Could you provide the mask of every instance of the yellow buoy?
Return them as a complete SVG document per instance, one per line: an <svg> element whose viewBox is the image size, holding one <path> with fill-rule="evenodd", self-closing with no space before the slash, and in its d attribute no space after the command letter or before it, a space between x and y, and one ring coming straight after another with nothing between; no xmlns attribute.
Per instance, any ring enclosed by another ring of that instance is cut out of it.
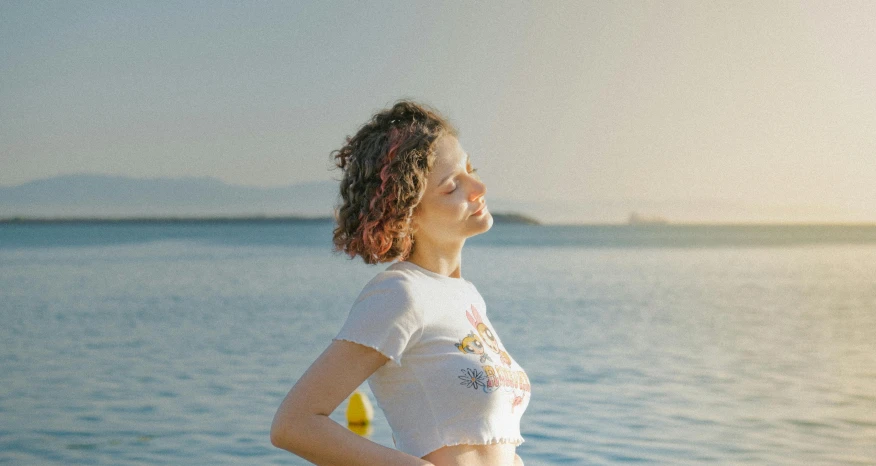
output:
<svg viewBox="0 0 876 466"><path fill-rule="evenodd" d="M348 425L361 426L368 425L373 418L374 412L373 408L366 394L357 389L350 397L348 404L346 413Z"/></svg>
<svg viewBox="0 0 876 466"><path fill-rule="evenodd" d="M370 437L373 432L373 425L370 424L366 425L355 425L351 424L347 426L349 430L361 436L366 438Z"/></svg>

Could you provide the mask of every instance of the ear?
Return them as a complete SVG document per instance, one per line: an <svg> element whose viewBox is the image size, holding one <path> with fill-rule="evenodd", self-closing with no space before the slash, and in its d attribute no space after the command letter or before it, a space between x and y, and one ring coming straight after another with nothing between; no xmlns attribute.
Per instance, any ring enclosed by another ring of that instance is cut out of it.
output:
<svg viewBox="0 0 876 466"><path fill-rule="evenodd" d="M415 207L415 212L413 213L408 221L408 229L409 227L408 233L412 236L418 231L419 227L417 220L416 208Z"/></svg>

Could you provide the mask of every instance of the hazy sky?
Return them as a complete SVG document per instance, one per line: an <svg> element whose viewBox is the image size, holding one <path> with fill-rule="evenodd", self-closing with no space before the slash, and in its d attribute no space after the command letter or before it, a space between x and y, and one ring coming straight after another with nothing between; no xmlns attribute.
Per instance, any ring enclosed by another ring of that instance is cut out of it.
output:
<svg viewBox="0 0 876 466"><path fill-rule="evenodd" d="M876 221L876 1L779 2L761 1L625 2L387 2L9 2L0 2L0 186L56 175L87 172L147 177L212 176L234 184L271 186L337 177L328 156L375 111L402 97L415 98L438 108L460 127L462 144L488 185L488 198L522 201L571 200L585 216L600 216L587 206L621 205L680 219Z"/></svg>

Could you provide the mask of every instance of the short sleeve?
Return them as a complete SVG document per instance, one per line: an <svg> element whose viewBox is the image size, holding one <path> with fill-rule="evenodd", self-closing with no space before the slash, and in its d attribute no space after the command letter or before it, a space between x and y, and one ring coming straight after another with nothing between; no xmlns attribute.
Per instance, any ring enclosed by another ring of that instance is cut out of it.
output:
<svg viewBox="0 0 876 466"><path fill-rule="evenodd" d="M422 328L421 312L416 308L411 285L400 277L381 278L376 276L363 290L354 303L346 321L334 340L345 340L373 348L400 365L405 349L415 342Z"/></svg>

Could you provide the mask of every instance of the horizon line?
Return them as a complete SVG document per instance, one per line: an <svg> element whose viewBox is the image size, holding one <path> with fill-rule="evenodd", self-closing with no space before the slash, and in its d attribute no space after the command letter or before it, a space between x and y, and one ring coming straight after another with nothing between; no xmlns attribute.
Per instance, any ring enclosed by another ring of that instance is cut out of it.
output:
<svg viewBox="0 0 876 466"><path fill-rule="evenodd" d="M0 225L19 224L86 223L235 223L258 222L334 222L333 216L319 215L294 215L241 214L243 215L172 215L138 216L17 216L0 217ZM491 214L510 221L506 223L527 224L538 226L620 226L652 228L690 226L730 227L785 226L865 227L876 227L876 222L799 221L715 221L641 222L637 223L625 222L545 222L524 214L513 212L495 212ZM522 220L531 220L537 223L529 223ZM520 220L513 221L514 217Z"/></svg>

